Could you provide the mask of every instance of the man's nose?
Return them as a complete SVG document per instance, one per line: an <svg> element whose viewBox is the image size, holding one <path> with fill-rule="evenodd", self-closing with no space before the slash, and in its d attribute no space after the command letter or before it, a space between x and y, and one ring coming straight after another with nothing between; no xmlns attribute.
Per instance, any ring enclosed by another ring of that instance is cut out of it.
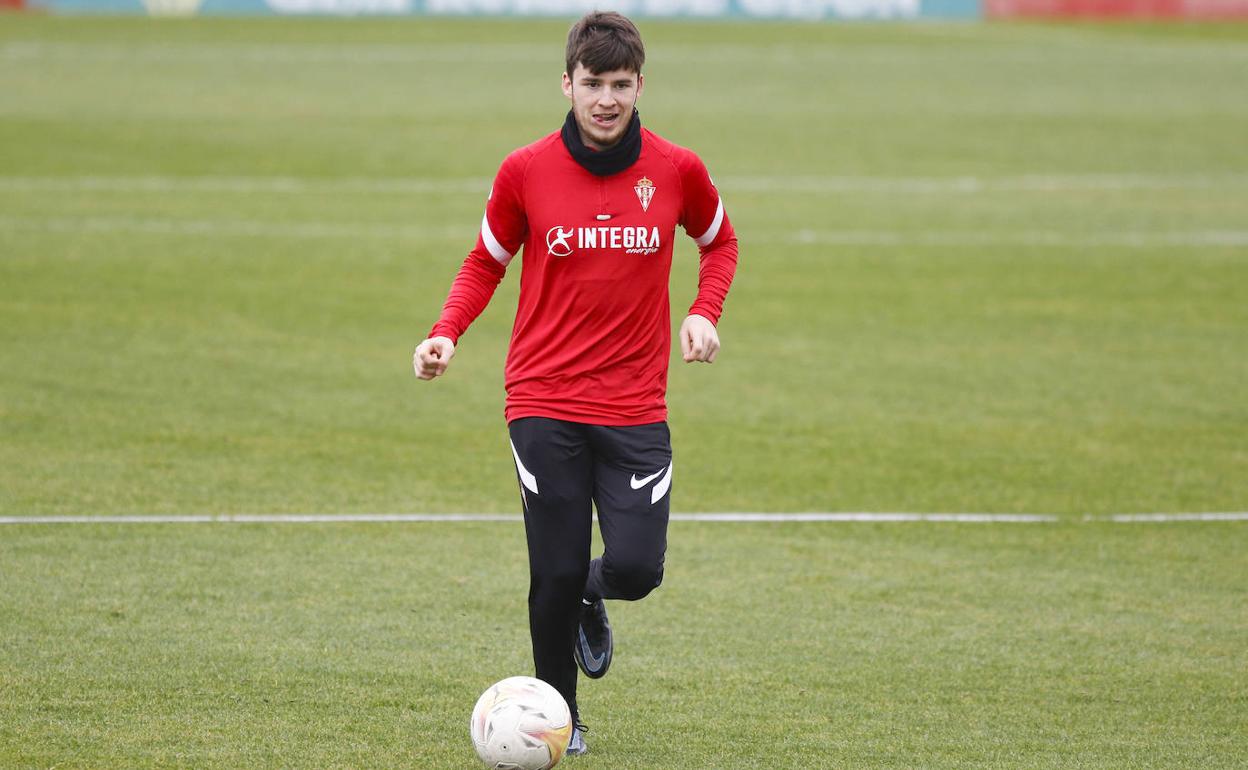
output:
<svg viewBox="0 0 1248 770"><path fill-rule="evenodd" d="M617 100L615 93L612 89L605 89L599 94L598 104L602 106L612 106L616 104Z"/></svg>

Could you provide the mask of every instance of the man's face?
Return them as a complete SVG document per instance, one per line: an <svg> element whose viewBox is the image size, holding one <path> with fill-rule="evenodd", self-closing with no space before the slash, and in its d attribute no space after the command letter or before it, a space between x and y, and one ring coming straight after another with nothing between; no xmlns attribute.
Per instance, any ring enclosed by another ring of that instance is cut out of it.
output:
<svg viewBox="0 0 1248 770"><path fill-rule="evenodd" d="M611 147L623 137L631 120L634 106L642 91L643 79L639 73L626 70L618 70L601 73L591 73L579 62L572 74L563 74L563 92L571 101L573 113L583 141L589 147L600 150Z"/></svg>

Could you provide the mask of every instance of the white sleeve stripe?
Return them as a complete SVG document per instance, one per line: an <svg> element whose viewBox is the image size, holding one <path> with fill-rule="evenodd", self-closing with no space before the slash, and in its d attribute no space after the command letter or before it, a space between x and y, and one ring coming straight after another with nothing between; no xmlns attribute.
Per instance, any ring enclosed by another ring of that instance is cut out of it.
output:
<svg viewBox="0 0 1248 770"><path fill-rule="evenodd" d="M502 265L507 265L514 255L505 249L495 237L490 228L488 221L488 215L483 215L481 230L482 239L491 256Z"/></svg>
<svg viewBox="0 0 1248 770"><path fill-rule="evenodd" d="M721 197L718 202L716 213L708 230L702 235L694 239L698 246L705 246L713 242L720 230L723 221L724 211Z"/></svg>

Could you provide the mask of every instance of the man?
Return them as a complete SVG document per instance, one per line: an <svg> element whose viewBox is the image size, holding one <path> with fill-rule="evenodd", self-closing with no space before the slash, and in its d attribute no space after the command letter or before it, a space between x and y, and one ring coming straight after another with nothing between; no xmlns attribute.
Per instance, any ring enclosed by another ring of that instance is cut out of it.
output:
<svg viewBox="0 0 1248 770"><path fill-rule="evenodd" d="M536 673L565 697L576 722L567 753L586 751L576 696L577 666L591 679L605 675L612 659L613 641L603 599L642 599L662 581L673 464L665 401L671 335L668 289L675 227L680 224L701 250L698 294L678 333L685 362L714 362L720 347L716 327L737 263L737 242L716 189L699 157L643 128L635 106L643 90L644 47L634 23L615 12L591 12L576 23L568 35L563 91L572 104L562 129L513 152L502 162L489 197L478 240L456 276L440 317L413 357L417 376L428 381L445 373L461 335L486 306L512 258L523 249L519 302L506 365L506 415L523 504L530 569L529 614ZM590 561L592 510L596 504L605 553Z"/></svg>

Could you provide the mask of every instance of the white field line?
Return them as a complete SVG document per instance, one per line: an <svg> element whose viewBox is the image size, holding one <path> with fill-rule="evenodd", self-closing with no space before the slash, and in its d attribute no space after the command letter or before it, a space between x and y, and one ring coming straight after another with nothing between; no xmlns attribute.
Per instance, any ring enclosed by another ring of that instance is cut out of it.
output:
<svg viewBox="0 0 1248 770"><path fill-rule="evenodd" d="M122 524L174 523L321 523L366 522L378 523L395 522L466 522L523 521L520 514L186 514L180 515L57 516L0 517L0 524L88 524L99 523Z"/></svg>
<svg viewBox="0 0 1248 770"><path fill-rule="evenodd" d="M674 513L670 520L681 522L750 523L830 522L835 523L948 523L1009 524L1047 524L1065 521L1082 522L1139 523L1233 521L1248 521L1248 512L1196 513L1165 513L1090 515L1077 519L1045 514L933 513L808 512L802 513ZM148 524L223 523L391 523L414 522L521 522L520 514L245 514L74 516L0 516L0 524Z"/></svg>
<svg viewBox="0 0 1248 770"><path fill-rule="evenodd" d="M740 194L891 194L936 195L1014 192L1054 193L1071 192L1109 192L1147 190L1248 190L1248 174L1231 172L1212 174L1097 173L1027 174L999 177L972 176L739 175L719 177L724 192ZM98 192L257 195L289 194L472 195L484 197L490 188L490 179L482 177L354 177L328 178L277 176L180 176L158 175L128 176L40 176L0 175L0 192Z"/></svg>
<svg viewBox="0 0 1248 770"><path fill-rule="evenodd" d="M1248 174L1232 173L1211 174L1093 173L1043 174L1026 174L997 177L987 177L974 175L895 177L884 176L814 175L729 176L722 179L724 190L744 193L851 194L869 193L935 195L1013 192L1108 192L1142 190L1178 190L1248 188Z"/></svg>
<svg viewBox="0 0 1248 770"><path fill-rule="evenodd" d="M211 220L117 217L64 217L32 218L0 216L0 230L34 231L60 233L137 233L163 235L206 237L259 237L301 239L339 238L358 239L438 239L461 238L468 243L474 234L471 225L430 227L418 225L396 225L355 222L287 222L248 220Z"/></svg>
<svg viewBox="0 0 1248 770"><path fill-rule="evenodd" d="M313 194L374 194L411 195L428 194L441 195L453 193L478 195L484 198L490 189L491 180L487 178L357 177L324 178L279 176L105 176L0 176L0 192L79 192L170 193L217 193L234 195ZM1248 174L1244 183L1248 187Z"/></svg>
<svg viewBox="0 0 1248 770"><path fill-rule="evenodd" d="M1059 517L1047 514L940 513L864 512L758 513L730 512L726 513L706 513L672 514L671 519L679 521L736 522L945 522L970 523L1050 523L1058 521Z"/></svg>
<svg viewBox="0 0 1248 770"><path fill-rule="evenodd" d="M1204 521L1239 521L1248 520L1248 513L1240 512L1208 512L1204 513L1154 513L1116 514L1109 516L1108 520L1117 523L1183 522Z"/></svg>
<svg viewBox="0 0 1248 770"><path fill-rule="evenodd" d="M748 242L808 246L873 246L877 247L1002 246L1071 248L1086 247L1152 248L1157 247L1248 247L1248 230L1205 230L1066 233L1047 231L1027 231L999 232L919 230L911 231L879 230L771 230L750 232L745 238ZM257 237L291 239L463 239L466 244L475 236L471 224L434 226L377 224L358 222L287 222L252 220L217 220L117 217L13 217L0 215L0 231L27 231L78 234L83 233L130 233L202 237Z"/></svg>
<svg viewBox="0 0 1248 770"><path fill-rule="evenodd" d="M1033 247L1090 247L1094 246L1135 248L1172 247L1248 247L1248 230L1131 231L1071 233L1040 230L999 232L918 230L914 231L895 231L813 230L803 229L791 232L778 238L776 233L761 233L759 238L746 237L750 241L782 242L799 245L858 246L986 246L1003 245Z"/></svg>

